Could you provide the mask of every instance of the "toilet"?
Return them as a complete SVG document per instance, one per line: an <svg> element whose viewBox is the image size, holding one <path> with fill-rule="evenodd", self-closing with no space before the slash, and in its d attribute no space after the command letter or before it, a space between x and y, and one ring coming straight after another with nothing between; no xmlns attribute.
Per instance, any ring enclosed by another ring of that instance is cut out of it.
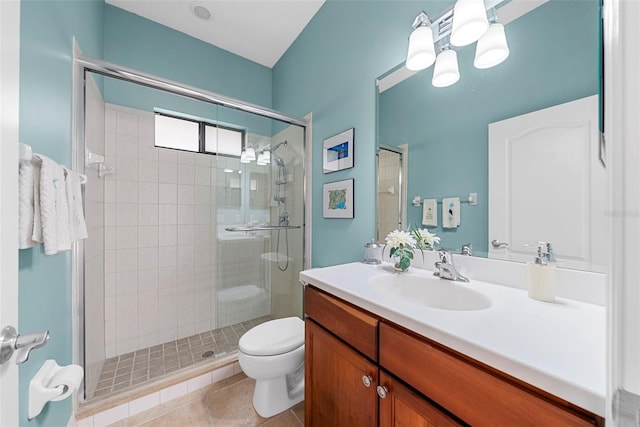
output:
<svg viewBox="0 0 640 427"><path fill-rule="evenodd" d="M256 380L253 398L253 405L257 413L261 416L267 418L277 414L295 405L304 399L304 322L296 316L271 320L254 327L241 336L238 346L238 359L240 366L246 375Z"/></svg>

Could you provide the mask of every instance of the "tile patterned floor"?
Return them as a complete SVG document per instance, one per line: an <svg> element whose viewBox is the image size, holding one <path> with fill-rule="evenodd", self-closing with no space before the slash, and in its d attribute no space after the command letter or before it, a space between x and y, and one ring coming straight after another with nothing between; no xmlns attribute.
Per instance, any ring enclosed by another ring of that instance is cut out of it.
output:
<svg viewBox="0 0 640 427"><path fill-rule="evenodd" d="M268 427L304 427L304 402L271 418L263 418L256 413L252 405L252 397L255 381L241 373L221 382L132 417L111 425L110 427L175 427L179 426L202 427L214 426L219 427L259 426Z"/></svg>
<svg viewBox="0 0 640 427"><path fill-rule="evenodd" d="M195 364L207 362L237 350L239 338L250 328L266 321L270 317L262 317L219 329L209 331L185 338L118 356L106 360L94 394L93 398L102 398L128 389L132 387L158 378L164 375Z"/></svg>

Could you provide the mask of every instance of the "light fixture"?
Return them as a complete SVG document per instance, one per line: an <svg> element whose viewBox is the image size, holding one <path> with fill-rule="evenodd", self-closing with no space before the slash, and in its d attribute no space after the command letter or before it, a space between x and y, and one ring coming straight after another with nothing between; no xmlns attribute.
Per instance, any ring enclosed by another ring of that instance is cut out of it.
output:
<svg viewBox="0 0 640 427"><path fill-rule="evenodd" d="M453 18L450 41L453 46L465 46L475 42L486 32L489 26L484 1L482 0L457 0L453 12Z"/></svg>
<svg viewBox="0 0 640 427"><path fill-rule="evenodd" d="M271 162L271 152L268 150L264 150L263 153L265 163L268 164Z"/></svg>
<svg viewBox="0 0 640 427"><path fill-rule="evenodd" d="M257 160L257 164L260 165L265 165L268 163L265 161L264 152L260 152L258 155Z"/></svg>
<svg viewBox="0 0 640 427"><path fill-rule="evenodd" d="M445 87L450 86L457 82L460 77L456 51L452 49L449 45L445 45L442 50L438 55L435 63L432 81L432 85L436 87Z"/></svg>
<svg viewBox="0 0 640 427"><path fill-rule="evenodd" d="M409 45L407 54L406 65L407 69L414 71L418 71L429 67L434 63L436 56L434 47L433 32L431 28L429 19L425 12L421 12L416 18L412 26L414 29L409 38Z"/></svg>
<svg viewBox="0 0 640 427"><path fill-rule="evenodd" d="M506 38L504 27L497 19L497 15L495 9L490 9L489 14L490 26L486 32L477 42L474 64L475 68L484 69L489 68L497 65L504 61L509 55L509 49Z"/></svg>
<svg viewBox="0 0 640 427"><path fill-rule="evenodd" d="M249 163L256 160L256 153L254 148L250 147L246 147L241 151L240 162L243 163ZM260 155L264 154L261 151ZM258 163L261 164L267 164L265 163Z"/></svg>
<svg viewBox="0 0 640 427"><path fill-rule="evenodd" d="M405 67L412 71L419 71L429 67L435 62L432 84L437 87L445 87L456 83L460 77L457 59L457 52L451 46L458 48L478 41L474 63L475 67L480 69L489 68L502 62L510 55L505 34L504 26L498 22L496 8L507 0L487 0L488 12L484 0L457 0L455 4L446 9L434 19L430 19L424 11L419 13L413 21Z"/></svg>
<svg viewBox="0 0 640 427"><path fill-rule="evenodd" d="M229 168L225 168L224 171L226 173L233 173L234 171L234 170Z"/></svg>
<svg viewBox="0 0 640 427"><path fill-rule="evenodd" d="M247 153L246 150L243 150L241 153L240 162L243 163L250 163L250 161L247 157Z"/></svg>

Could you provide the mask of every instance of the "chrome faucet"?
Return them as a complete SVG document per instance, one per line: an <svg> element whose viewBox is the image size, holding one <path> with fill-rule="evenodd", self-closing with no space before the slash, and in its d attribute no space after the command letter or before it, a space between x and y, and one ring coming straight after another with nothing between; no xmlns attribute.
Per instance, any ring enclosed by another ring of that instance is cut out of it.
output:
<svg viewBox="0 0 640 427"><path fill-rule="evenodd" d="M463 245L462 245L460 254L463 255L468 256L472 256L472 250L473 252L472 243L468 243Z"/></svg>
<svg viewBox="0 0 640 427"><path fill-rule="evenodd" d="M437 270L434 275L443 279L465 282L469 282L469 279L458 272L453 264L453 258L450 252L446 250L440 250L438 253L440 261L438 261L434 264Z"/></svg>

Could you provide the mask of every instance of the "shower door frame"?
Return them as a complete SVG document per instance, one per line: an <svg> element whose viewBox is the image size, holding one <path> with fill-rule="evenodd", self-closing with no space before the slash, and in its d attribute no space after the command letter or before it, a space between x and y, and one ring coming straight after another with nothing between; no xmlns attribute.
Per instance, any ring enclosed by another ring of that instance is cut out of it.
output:
<svg viewBox="0 0 640 427"><path fill-rule="evenodd" d="M303 182L302 215L303 220L302 249L303 268L309 268L309 261L307 252L308 230L306 226L308 197L307 184L309 180L307 167L310 154L307 150L307 140L310 136L309 130L310 120L284 114L278 111L164 78L83 55L74 38L73 53L73 109L72 124L74 139L72 146L72 169L77 170L84 170L85 125L86 103L85 91L86 73L90 72L144 86L211 104L222 106L299 126L303 129L302 149L303 157ZM72 282L73 330L74 362L85 366L84 329L85 320L84 299L85 278L84 273L84 243L80 240L72 249ZM76 412L80 403L86 401L84 390L74 400L73 405ZM83 205L85 199L83 187Z"/></svg>
<svg viewBox="0 0 640 427"><path fill-rule="evenodd" d="M401 230L405 228L407 221L407 164L408 148L405 143L396 147L382 144L379 144L376 153L376 191L375 195L376 199L376 236L377 241L381 241L387 236L379 236L379 230L380 190L379 157L381 149L399 155L399 160L398 185L399 189L398 212L398 226Z"/></svg>

